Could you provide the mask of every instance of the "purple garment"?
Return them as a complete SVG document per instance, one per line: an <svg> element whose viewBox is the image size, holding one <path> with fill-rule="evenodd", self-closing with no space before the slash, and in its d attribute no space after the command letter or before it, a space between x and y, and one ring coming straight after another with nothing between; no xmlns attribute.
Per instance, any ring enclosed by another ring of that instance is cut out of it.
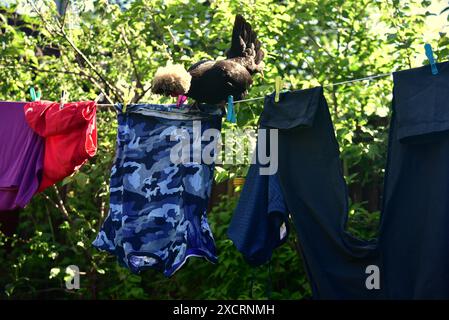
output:
<svg viewBox="0 0 449 320"><path fill-rule="evenodd" d="M24 110L24 102L0 102L0 210L12 210L25 207L37 191L43 166L44 152L44 143L43 139L35 133L28 125L25 119Z"/></svg>

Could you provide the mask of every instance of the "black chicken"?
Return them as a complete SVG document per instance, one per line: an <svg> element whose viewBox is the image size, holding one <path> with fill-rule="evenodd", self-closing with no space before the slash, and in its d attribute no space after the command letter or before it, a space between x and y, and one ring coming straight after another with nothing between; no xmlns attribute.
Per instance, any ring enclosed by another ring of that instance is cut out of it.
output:
<svg viewBox="0 0 449 320"><path fill-rule="evenodd" d="M251 26L241 15L237 15L235 19L233 30L231 47L226 53L227 59L218 61L208 60L203 60L198 62L193 65L185 72L181 66L175 65L165 67L158 70L153 81L152 92L158 94L169 96L185 95L195 100L200 103L215 104L220 104L227 100L228 95L232 95L235 100L241 100L247 93L249 88L253 82L252 77L256 72L263 72L264 62L263 64L264 53L261 48L261 44Z"/></svg>

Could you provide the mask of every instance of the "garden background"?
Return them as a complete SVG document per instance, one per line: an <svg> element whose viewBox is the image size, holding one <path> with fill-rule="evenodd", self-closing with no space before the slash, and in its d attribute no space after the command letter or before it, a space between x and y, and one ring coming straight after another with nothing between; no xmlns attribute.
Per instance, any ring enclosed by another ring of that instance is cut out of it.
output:
<svg viewBox="0 0 449 320"><path fill-rule="evenodd" d="M17 101L29 100L28 90L32 86L39 87L45 100L60 100L61 90L68 90L71 100L94 99L102 91L113 102L175 102L150 94L149 88L156 69L170 61L188 66L203 58L222 58L229 44L235 14L242 13L256 30L267 54L265 74L257 77L249 98L273 92L275 76L282 76L286 84L285 89L300 89L416 67L427 63L423 47L426 42L431 43L438 61L446 61L449 54L448 21L448 1L348 0L306 0L302 1L274 0L223 1L141 0L127 1L87 0L0 0L0 100ZM209 218L220 259L216 265L194 257L170 279L151 269L136 276L118 265L114 257L97 251L90 245L108 212L108 188L110 169L115 151L116 120L113 110L102 109L98 113L99 147L97 155L76 174L35 197L27 208L8 217L11 221L6 234L0 232L0 299L248 299L291 299L310 298L310 290L299 253L294 233L290 234L288 242L276 250L271 263L257 268L248 266L225 234L238 197L238 178L244 176L248 165L225 165L216 168L214 192ZM329 103L340 148L343 168L350 195L349 230L365 240L376 236L380 210L392 87L391 77L325 88L325 94ZM263 105L260 101L237 105L237 124L224 123L224 129L255 128ZM66 268L76 264L82 273L80 289L70 291L65 288Z"/></svg>

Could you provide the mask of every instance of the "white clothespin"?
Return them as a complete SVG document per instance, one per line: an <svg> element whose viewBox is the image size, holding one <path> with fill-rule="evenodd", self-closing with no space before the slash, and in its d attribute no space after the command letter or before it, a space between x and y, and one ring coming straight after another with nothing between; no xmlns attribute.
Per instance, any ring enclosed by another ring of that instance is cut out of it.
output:
<svg viewBox="0 0 449 320"><path fill-rule="evenodd" d="M96 103L97 103L102 100L104 99L104 94L102 93L100 93L96 98L94 101Z"/></svg>
<svg viewBox="0 0 449 320"><path fill-rule="evenodd" d="M63 90L62 89L61 96L60 109L61 111L64 107L64 102L65 104L68 100L69 94L67 91Z"/></svg>

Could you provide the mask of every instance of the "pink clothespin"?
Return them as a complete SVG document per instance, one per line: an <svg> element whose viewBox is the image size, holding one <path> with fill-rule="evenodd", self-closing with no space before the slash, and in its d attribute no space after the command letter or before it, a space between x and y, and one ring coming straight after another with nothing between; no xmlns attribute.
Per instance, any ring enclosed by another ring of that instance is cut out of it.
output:
<svg viewBox="0 0 449 320"><path fill-rule="evenodd" d="M185 101L186 103L187 97L188 96L183 95L179 95L178 98L176 106L178 107L182 106L182 103L183 105Z"/></svg>

